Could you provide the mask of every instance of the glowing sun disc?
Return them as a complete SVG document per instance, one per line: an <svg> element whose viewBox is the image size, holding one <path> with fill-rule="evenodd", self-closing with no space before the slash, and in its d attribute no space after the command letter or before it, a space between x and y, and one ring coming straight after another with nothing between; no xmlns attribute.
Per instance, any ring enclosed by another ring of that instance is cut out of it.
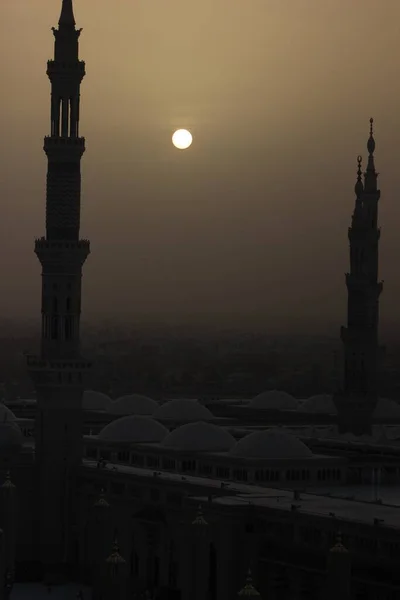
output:
<svg viewBox="0 0 400 600"><path fill-rule="evenodd" d="M191 146L193 139L192 134L188 130L184 129L180 129L175 131L172 137L172 142L175 147L182 150L187 148Z"/></svg>

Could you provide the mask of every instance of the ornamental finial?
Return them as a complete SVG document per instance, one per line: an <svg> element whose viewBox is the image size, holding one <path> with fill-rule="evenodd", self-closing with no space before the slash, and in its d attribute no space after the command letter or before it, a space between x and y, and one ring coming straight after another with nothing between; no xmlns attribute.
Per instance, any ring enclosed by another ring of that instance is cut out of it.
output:
<svg viewBox="0 0 400 600"><path fill-rule="evenodd" d="M367 145L367 148L370 156L374 153L375 147L375 142L373 132L373 122L374 122L373 118L370 118L370 133Z"/></svg>
<svg viewBox="0 0 400 600"><path fill-rule="evenodd" d="M357 198L360 198L364 190L364 186L362 180L362 157L360 154L357 158L358 167L357 172L357 180L355 186L355 193Z"/></svg>
<svg viewBox="0 0 400 600"><path fill-rule="evenodd" d="M66 26L75 27L75 23L72 0L62 0L62 5L60 17L59 22L59 27Z"/></svg>

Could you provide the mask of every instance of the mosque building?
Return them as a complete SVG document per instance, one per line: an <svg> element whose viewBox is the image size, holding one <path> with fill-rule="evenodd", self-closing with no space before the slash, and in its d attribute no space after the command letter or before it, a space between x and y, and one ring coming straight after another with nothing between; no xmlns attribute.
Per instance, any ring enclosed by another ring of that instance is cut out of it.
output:
<svg viewBox="0 0 400 600"><path fill-rule="evenodd" d="M375 144L371 121L367 168L363 177L359 157L355 208L349 232L351 267L346 277L348 292L348 323L342 334L345 356L343 389L332 395L318 395L301 402L282 391L267 391L246 402L173 399L162 403L135 393L115 400L86 388L90 362L80 355L80 330L82 267L90 251L89 241L80 238L81 159L86 147L79 128L80 85L85 75L85 64L78 56L80 30L76 29L72 0L62 0L61 14L55 36L55 54L46 67L51 84L51 130L43 145L48 161L45 236L35 241L35 251L42 267L42 330L39 356L28 356L28 367L36 388L35 415L19 416L0 404L0 561L1 595L19 599L23 585L34 591L45 583L50 594L70 584L70 595L95 600L155 599L192 600L226 600L246 596L283 600L335 598L373 600L400 599L400 509L395 486L400 483L400 406L379 396L378 298L383 286L378 280L378 241L377 210L379 195L374 160Z"/></svg>

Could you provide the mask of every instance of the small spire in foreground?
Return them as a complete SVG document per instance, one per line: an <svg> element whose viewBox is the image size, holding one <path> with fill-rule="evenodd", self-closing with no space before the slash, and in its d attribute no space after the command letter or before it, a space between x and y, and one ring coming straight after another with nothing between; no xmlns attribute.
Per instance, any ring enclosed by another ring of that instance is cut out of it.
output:
<svg viewBox="0 0 400 600"><path fill-rule="evenodd" d="M208 524L203 515L203 513L201 505L199 505L198 508L196 516L191 525L200 526L208 525Z"/></svg>
<svg viewBox="0 0 400 600"><path fill-rule="evenodd" d="M12 482L11 480L10 471L8 470L6 474L6 477L4 483L2 484L2 488L6 488L10 489L15 488L15 486Z"/></svg>
<svg viewBox="0 0 400 600"><path fill-rule="evenodd" d="M258 597L261 595L260 594L254 586L250 568L248 570L246 579L246 583L243 588L239 591L238 595L241 597Z"/></svg>
<svg viewBox="0 0 400 600"><path fill-rule="evenodd" d="M75 27L75 21L73 9L73 5L72 0L62 0L62 4L61 13L59 21L59 26L70 26Z"/></svg>
<svg viewBox="0 0 400 600"><path fill-rule="evenodd" d="M110 555L106 560L106 562L112 565L118 565L123 564L126 562L124 558L120 555L119 548L117 540L115 540L113 545L111 554Z"/></svg>
<svg viewBox="0 0 400 600"><path fill-rule="evenodd" d="M331 549L330 552L339 553L348 553L348 551L345 547L342 542L342 536L340 531L339 530L336 537L336 541L334 545Z"/></svg>
<svg viewBox="0 0 400 600"><path fill-rule="evenodd" d="M98 500L95 502L94 506L96 507L105 508L109 508L110 505L109 504L105 498L105 496L104 489L102 489L99 496Z"/></svg>

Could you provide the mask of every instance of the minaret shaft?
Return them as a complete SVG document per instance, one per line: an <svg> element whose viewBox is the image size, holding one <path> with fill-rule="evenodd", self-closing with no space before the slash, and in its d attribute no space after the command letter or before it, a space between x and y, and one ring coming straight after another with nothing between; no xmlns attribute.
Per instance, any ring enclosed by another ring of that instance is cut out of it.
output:
<svg viewBox="0 0 400 600"><path fill-rule="evenodd" d="M358 435L369 432L372 424L372 415L377 403L379 349L378 344L379 298L383 285L378 279L378 268L379 258L378 251L380 232L377 224L380 193L377 187L377 174L375 169L373 152L375 148L371 122L371 129L368 144L368 165L362 183L361 174L361 157L359 157L358 178L355 189L357 198L351 226L348 231L350 247L350 272L346 274L346 283L348 294L347 327L342 327L341 336L344 346L344 374L343 391L334 398L338 411L340 431L344 432L349 431Z"/></svg>
<svg viewBox="0 0 400 600"><path fill-rule="evenodd" d="M35 252L42 266L42 316L41 349L39 357L28 357L28 366L37 391L36 439L38 520L40 556L46 570L59 572L68 560L71 542L70 535L75 517L75 475L82 458L82 396L84 389L84 376L91 365L80 356L80 326L82 267L90 251L89 241L79 239L80 224L81 158L85 150L85 139L79 136L79 117L80 85L85 73L85 63L79 60L78 43L80 31L76 30L71 0L63 0L58 30L53 28L55 40L54 60L48 61L47 72L51 85L50 135L43 142L48 161L46 204L46 235L35 241Z"/></svg>

